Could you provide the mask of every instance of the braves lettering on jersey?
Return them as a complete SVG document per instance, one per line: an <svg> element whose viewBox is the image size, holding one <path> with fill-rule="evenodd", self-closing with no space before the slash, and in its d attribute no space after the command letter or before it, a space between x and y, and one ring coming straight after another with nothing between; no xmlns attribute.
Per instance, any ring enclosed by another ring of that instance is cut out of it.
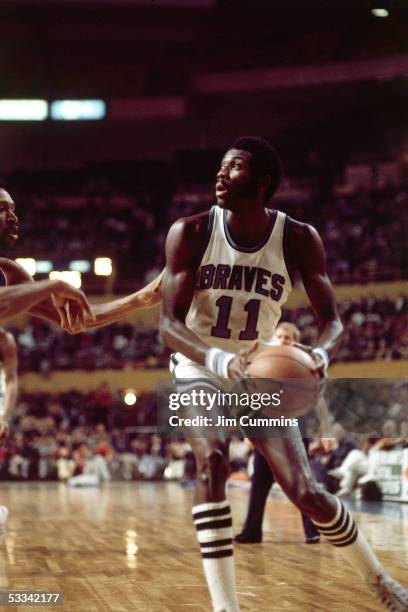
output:
<svg viewBox="0 0 408 612"><path fill-rule="evenodd" d="M194 295L186 320L187 327L193 331L207 344L234 353L251 344L255 339L259 340L258 352L273 344L273 335L281 315L281 308L293 287L284 259L283 239L286 215L279 211L270 211L271 219L268 230L262 243L250 248L241 247L235 244L229 232L227 222L227 212L215 205L210 212L210 238L197 273L197 281ZM177 358L183 362L183 356L178 353Z"/></svg>

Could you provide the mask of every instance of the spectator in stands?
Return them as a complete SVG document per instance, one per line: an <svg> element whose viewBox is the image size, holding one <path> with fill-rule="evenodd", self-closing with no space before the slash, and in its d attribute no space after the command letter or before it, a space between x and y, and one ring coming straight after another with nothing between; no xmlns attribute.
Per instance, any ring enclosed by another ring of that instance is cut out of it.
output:
<svg viewBox="0 0 408 612"><path fill-rule="evenodd" d="M80 465L81 473L68 479L67 484L71 487L81 487L79 486L89 487L100 486L105 481L110 480L110 476L105 459L99 454L96 453L85 444L80 447L78 455L81 457L81 461Z"/></svg>
<svg viewBox="0 0 408 612"><path fill-rule="evenodd" d="M340 488L336 496L349 496L354 490L357 485L376 480L375 468L375 464L370 460L374 451L390 449L394 447L397 436L396 424L394 420L388 419L383 424L381 437L372 438L367 440L364 450L355 449L350 452L340 466L330 471L330 475L340 479Z"/></svg>
<svg viewBox="0 0 408 612"><path fill-rule="evenodd" d="M64 482L73 476L75 469L76 465L73 459L69 448L65 446L63 446L58 449L56 465L57 467L57 475L59 480Z"/></svg>
<svg viewBox="0 0 408 612"><path fill-rule="evenodd" d="M338 486L338 480L331 471L339 467L353 449L356 449L356 444L347 434L343 427L339 423L335 423L330 427L334 438L319 438L311 444L309 451L311 458L310 462L317 481L323 484L328 491L332 493L336 493Z"/></svg>

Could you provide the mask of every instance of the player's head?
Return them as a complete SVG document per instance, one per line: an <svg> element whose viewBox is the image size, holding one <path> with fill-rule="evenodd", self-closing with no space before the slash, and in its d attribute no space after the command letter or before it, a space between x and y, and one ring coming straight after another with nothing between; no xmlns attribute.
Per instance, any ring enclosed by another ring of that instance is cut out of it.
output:
<svg viewBox="0 0 408 612"><path fill-rule="evenodd" d="M274 338L281 344L292 344L300 341L300 332L296 325L288 322L284 322L279 324L275 331Z"/></svg>
<svg viewBox="0 0 408 612"><path fill-rule="evenodd" d="M274 148L266 141L257 137L241 137L235 141L225 154L221 163L220 169L217 175L216 194L218 205L224 208L236 210L246 203L253 203L255 199L264 204L272 197L279 185L282 174L282 168L280 159Z"/></svg>
<svg viewBox="0 0 408 612"><path fill-rule="evenodd" d="M18 219L14 211L14 203L10 195L7 191L4 183L0 178L0 250L5 250L12 246L18 238Z"/></svg>

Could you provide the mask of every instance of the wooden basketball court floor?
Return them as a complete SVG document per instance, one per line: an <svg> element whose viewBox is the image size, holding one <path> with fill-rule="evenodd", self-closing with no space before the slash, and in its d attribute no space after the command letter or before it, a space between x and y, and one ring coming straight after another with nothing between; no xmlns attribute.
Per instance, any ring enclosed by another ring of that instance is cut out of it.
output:
<svg viewBox="0 0 408 612"><path fill-rule="evenodd" d="M1 483L0 502L10 508L10 516L5 543L0 548L0 588L8 589L64 592L64 605L54 609L75 612L111 611L170 612L209 612L210 607L191 518L192 489L182 489L178 483L111 483L101 489L70 489L58 483ZM286 499L279 497L268 500L264 543L255 545L235 545L235 554L239 597L242 611L260 612L275 611L308 612L378 611L383 609L366 591L363 582L343 563L340 553L327 544L304 545L299 513ZM374 546L380 558L397 579L408 582L408 514L395 503L395 517L356 512L354 516ZM238 532L245 515L248 490L231 489L229 493L234 519L234 532ZM38 610L39 606L9 607L1 608L10 612Z"/></svg>

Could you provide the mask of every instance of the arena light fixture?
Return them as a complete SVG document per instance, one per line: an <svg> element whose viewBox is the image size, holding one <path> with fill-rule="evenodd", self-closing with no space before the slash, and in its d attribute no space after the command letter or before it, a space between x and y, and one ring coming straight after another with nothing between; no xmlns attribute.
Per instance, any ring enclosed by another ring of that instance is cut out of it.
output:
<svg viewBox="0 0 408 612"><path fill-rule="evenodd" d="M87 273L91 270L91 265L90 261L86 260L74 260L69 263L69 270L73 271L77 271L81 273Z"/></svg>
<svg viewBox="0 0 408 612"><path fill-rule="evenodd" d="M48 118L48 103L42 99L0 99L0 120L7 121L42 121Z"/></svg>
<svg viewBox="0 0 408 612"><path fill-rule="evenodd" d="M79 289L82 283L81 280L81 276L80 272L71 270L66 270L64 271L54 271L50 272L49 277L51 280L55 280L59 279L64 281L70 284Z"/></svg>
<svg viewBox="0 0 408 612"><path fill-rule="evenodd" d="M50 115L52 120L65 120L69 121L82 120L100 120L106 117L106 104L103 100L97 99L91 99L89 100L56 100L51 102Z"/></svg>
<svg viewBox="0 0 408 612"><path fill-rule="evenodd" d="M372 9L372 13L375 17L384 18L385 18L389 16L389 12L387 9L383 8L374 8Z"/></svg>
<svg viewBox="0 0 408 612"><path fill-rule="evenodd" d="M36 263L36 269L37 273L40 273L47 274L53 270L53 265L52 261L46 260L38 260Z"/></svg>
<svg viewBox="0 0 408 612"><path fill-rule="evenodd" d="M110 276L112 273L112 262L111 258L107 257L97 257L94 261L94 271L95 275L102 276Z"/></svg>
<svg viewBox="0 0 408 612"><path fill-rule="evenodd" d="M128 406L133 406L136 404L137 400L137 396L134 389L127 389L124 394L124 398L123 399L124 403Z"/></svg>
<svg viewBox="0 0 408 612"><path fill-rule="evenodd" d="M16 261L19 264L32 276L36 275L37 269L37 263L35 259L33 258L17 258Z"/></svg>

